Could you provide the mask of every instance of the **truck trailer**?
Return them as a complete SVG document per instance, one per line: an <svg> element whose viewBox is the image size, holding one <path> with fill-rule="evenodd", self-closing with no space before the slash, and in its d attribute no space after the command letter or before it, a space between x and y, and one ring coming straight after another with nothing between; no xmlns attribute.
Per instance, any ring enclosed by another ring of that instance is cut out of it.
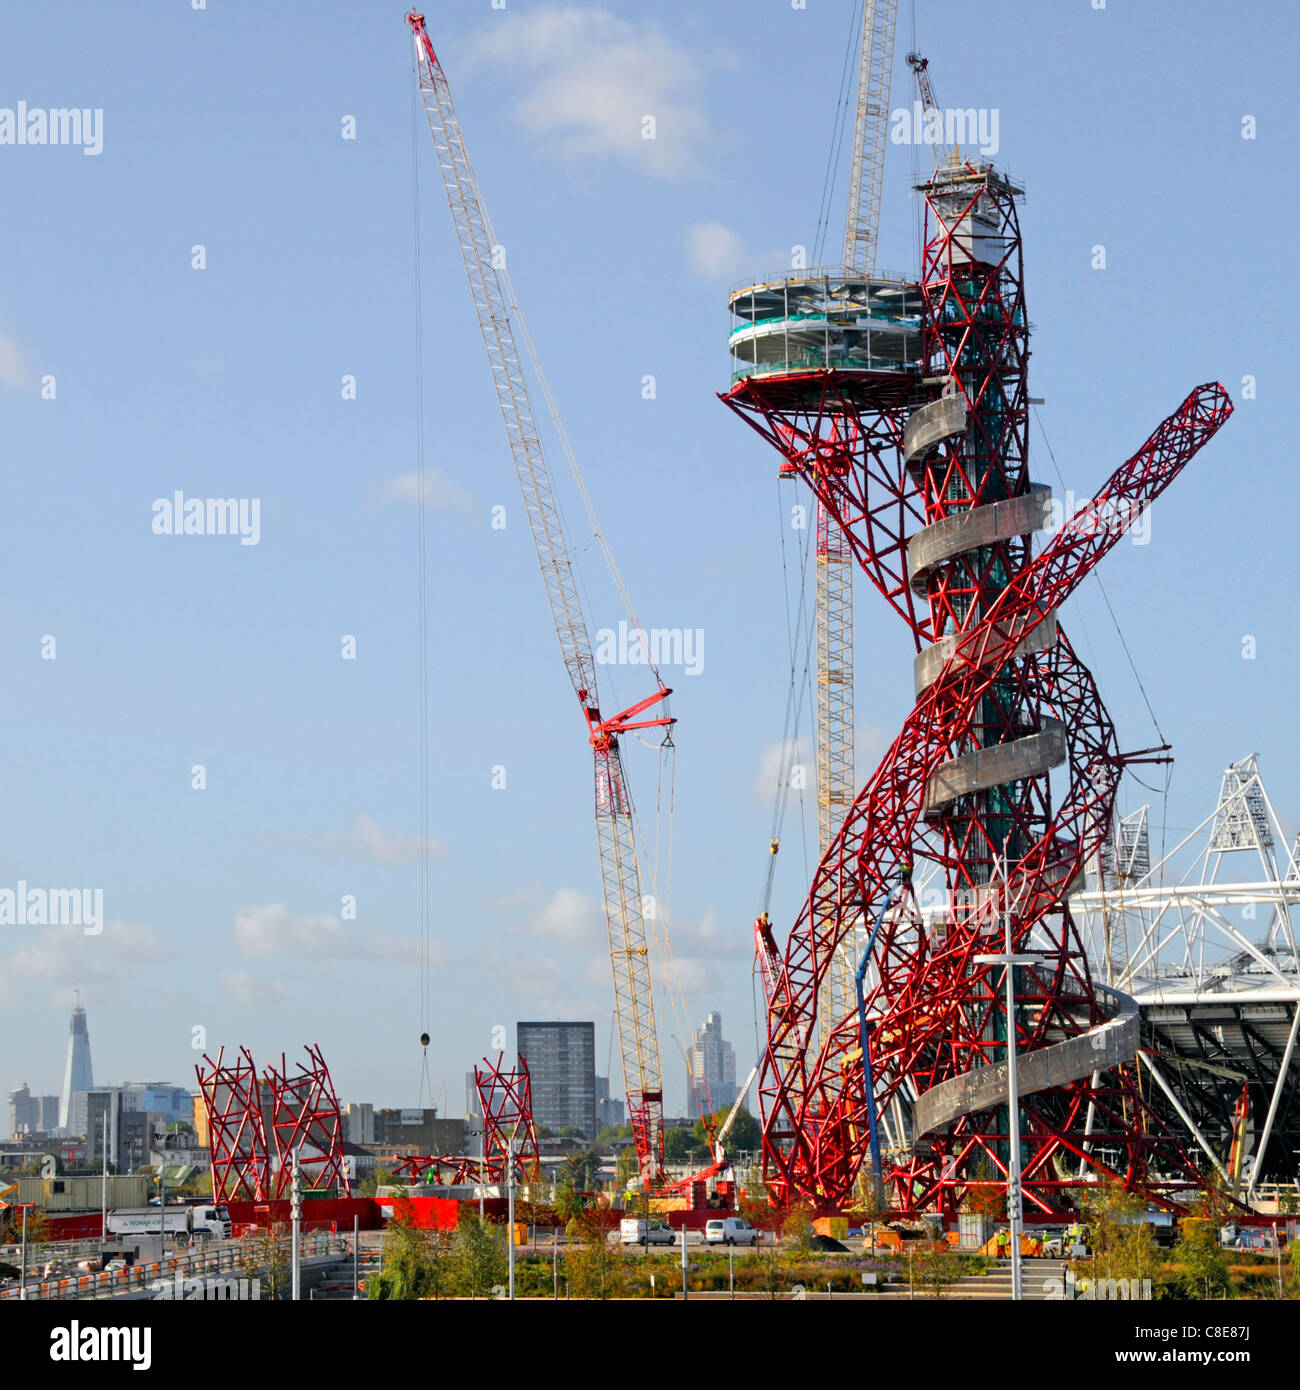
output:
<svg viewBox="0 0 1300 1390"><path fill-rule="evenodd" d="M107 1215L107 1235L114 1236L147 1237L164 1233L174 1237L192 1236L197 1239L229 1239L232 1227L228 1209L222 1204L200 1204L149 1208L119 1208L110 1210Z"/></svg>

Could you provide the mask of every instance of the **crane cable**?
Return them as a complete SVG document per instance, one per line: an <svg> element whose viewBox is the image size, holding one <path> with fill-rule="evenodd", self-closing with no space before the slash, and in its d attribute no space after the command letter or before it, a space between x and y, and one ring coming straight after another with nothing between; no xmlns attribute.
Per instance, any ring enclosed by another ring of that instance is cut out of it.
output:
<svg viewBox="0 0 1300 1390"><path fill-rule="evenodd" d="M422 1040L427 1038L431 1004L430 863L429 709L426 522L427 514L425 455L423 313L421 237L421 209L419 191L419 73L413 58L412 115L412 161L415 345L415 419L416 425L418 634L417 639L419 724L418 753L419 772L420 954L419 1007ZM427 1042L422 1042L422 1064L418 1095L419 1108L424 1108L426 1097L432 1105L432 1089L429 1071Z"/></svg>
<svg viewBox="0 0 1300 1390"><path fill-rule="evenodd" d="M1110 600L1100 573L1094 568L1089 577L1094 580L1101 595L1160 743L1165 744L1166 740L1117 616ZM1125 769L1140 785L1162 797L1161 824L1161 851L1160 862L1163 867L1166 844L1169 796L1172 780L1172 761L1164 764L1163 788L1152 787L1134 774L1130 768ZM1064 492L1067 486L1047 433L1038 406L1033 406L1034 416L1054 470ZM1079 614L1081 627L1087 639L1087 629Z"/></svg>
<svg viewBox="0 0 1300 1390"><path fill-rule="evenodd" d="M851 22L842 65L840 85L819 206L814 238L812 265L819 265L823 247L828 230L835 185L847 123L850 64L855 39L861 27L861 17L864 0L858 0L851 13Z"/></svg>

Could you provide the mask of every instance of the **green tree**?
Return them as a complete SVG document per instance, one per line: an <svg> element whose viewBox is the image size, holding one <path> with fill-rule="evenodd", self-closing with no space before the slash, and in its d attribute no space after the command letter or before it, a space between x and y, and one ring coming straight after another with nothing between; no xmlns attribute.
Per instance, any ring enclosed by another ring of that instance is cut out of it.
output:
<svg viewBox="0 0 1300 1390"><path fill-rule="evenodd" d="M691 1131L683 1128L671 1128L664 1133L664 1154L666 1163L675 1164L685 1164L690 1162L694 1146L694 1139Z"/></svg>
<svg viewBox="0 0 1300 1390"><path fill-rule="evenodd" d="M762 1129L757 1119L742 1107L738 1112L724 1143L725 1150L729 1155L762 1150ZM696 1150L705 1154L709 1153L709 1136L705 1121L702 1117L695 1123L694 1134ZM718 1132L726 1121L731 1110L719 1110L710 1117L714 1133Z"/></svg>
<svg viewBox="0 0 1300 1390"><path fill-rule="evenodd" d="M962 1202L963 1209L974 1215L980 1215L994 1222L1007 1218L1005 1180L998 1177L988 1159L983 1157L974 1168Z"/></svg>
<svg viewBox="0 0 1300 1390"><path fill-rule="evenodd" d="M960 1263L945 1241L927 1241L920 1245L913 1257L913 1278L933 1299L945 1298L948 1287L960 1277Z"/></svg>
<svg viewBox="0 0 1300 1390"><path fill-rule="evenodd" d="M639 1173L638 1157L633 1146L628 1146L619 1153L616 1164L617 1182L620 1190L627 1190L629 1183L636 1179Z"/></svg>
<svg viewBox="0 0 1300 1390"><path fill-rule="evenodd" d="M391 1171L387 1168L376 1167L373 1171L360 1181L356 1189L356 1195L363 1197L376 1197L378 1187L391 1185L394 1179Z"/></svg>
<svg viewBox="0 0 1300 1390"><path fill-rule="evenodd" d="M1161 1264L1151 1227L1145 1220L1146 1204L1140 1195L1126 1191L1122 1183L1112 1181L1098 1184L1084 1199L1083 1208L1087 1223L1088 1245L1094 1255L1087 1273L1099 1279L1155 1279Z"/></svg>
<svg viewBox="0 0 1300 1390"><path fill-rule="evenodd" d="M575 1189L571 1176L562 1175L558 1183L554 1205L558 1216L567 1226L586 1205L586 1197Z"/></svg>
<svg viewBox="0 0 1300 1390"><path fill-rule="evenodd" d="M591 1212L579 1220L580 1244L566 1252L564 1266L569 1292L572 1297L603 1300L625 1296L628 1290L628 1262L620 1248L609 1241L607 1231Z"/></svg>
<svg viewBox="0 0 1300 1390"><path fill-rule="evenodd" d="M283 1225L241 1237L238 1243L238 1252L235 1258L236 1266L246 1277L259 1279L261 1298L272 1301L290 1299L292 1291L292 1274L287 1228Z"/></svg>
<svg viewBox="0 0 1300 1390"><path fill-rule="evenodd" d="M739 1214L752 1226L761 1232L772 1235L779 1231L782 1225L783 1215L773 1204L765 1186L760 1186L755 1192L742 1194L738 1206Z"/></svg>
<svg viewBox="0 0 1300 1390"><path fill-rule="evenodd" d="M792 1206L787 1213L782 1224L782 1240L788 1258L792 1260L806 1259L812 1254L814 1238L816 1234L813 1222L813 1209L809 1205L800 1203Z"/></svg>
<svg viewBox="0 0 1300 1390"><path fill-rule="evenodd" d="M182 1197L211 1197L211 1169L200 1169L191 1174L177 1190Z"/></svg>
<svg viewBox="0 0 1300 1390"><path fill-rule="evenodd" d="M23 1224L23 1211L20 1206L14 1205L0 1210L0 1244L21 1244ZM43 1207L29 1206L26 1212L26 1235L29 1251L36 1245L46 1242L49 1237L49 1220Z"/></svg>
<svg viewBox="0 0 1300 1390"><path fill-rule="evenodd" d="M1217 1242L1217 1224L1208 1217L1183 1218L1181 1238L1172 1252L1172 1261L1178 1270L1178 1286L1188 1299L1208 1299L1225 1296L1229 1286L1227 1262Z"/></svg>
<svg viewBox="0 0 1300 1390"><path fill-rule="evenodd" d="M483 1221L468 1205L462 1207L450 1254L451 1289L462 1296L473 1298L491 1297L495 1286L504 1283L507 1277L507 1256L504 1230Z"/></svg>
<svg viewBox="0 0 1300 1390"><path fill-rule="evenodd" d="M412 1300L431 1297L437 1299L445 1293L448 1280L448 1239L442 1231L421 1229L414 1224L412 1206L408 1198L398 1196L394 1201L394 1215L384 1234L382 1268L367 1284L367 1297L372 1300Z"/></svg>
<svg viewBox="0 0 1300 1390"><path fill-rule="evenodd" d="M597 1189L599 1185L602 1165L600 1155L592 1151L583 1151L569 1156L562 1166L560 1176L561 1185L567 1180L576 1192L589 1192Z"/></svg>

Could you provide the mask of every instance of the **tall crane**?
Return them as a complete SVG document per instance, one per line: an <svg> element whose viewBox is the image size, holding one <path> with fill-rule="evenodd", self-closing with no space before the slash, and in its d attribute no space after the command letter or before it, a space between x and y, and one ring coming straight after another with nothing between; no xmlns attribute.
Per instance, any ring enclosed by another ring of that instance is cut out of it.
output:
<svg viewBox="0 0 1300 1390"><path fill-rule="evenodd" d="M672 726L670 714L648 715L671 694L651 667L658 689L621 713L606 718L600 710L593 654L565 534L511 325L519 316L507 273L495 252L498 246L470 162L446 77L428 35L423 15L413 10L405 17L414 37L419 87L432 137L564 661L582 712L594 763L595 815L625 1089L642 1182L649 1186L663 1181L663 1092L634 833L634 817L619 745L622 733ZM520 319L525 343L532 344Z"/></svg>
<svg viewBox="0 0 1300 1390"><path fill-rule="evenodd" d="M955 152L949 150L944 140L942 116L935 97L928 70L929 60L916 51L906 54L906 61L913 71L920 92L926 121L930 120L932 114L936 118L933 145L937 168L952 161Z"/></svg>
<svg viewBox="0 0 1300 1390"><path fill-rule="evenodd" d="M848 815L857 793L854 764L854 673L853 574L855 565L846 532L831 518L823 501L817 500L816 564L817 720L816 742L819 855L823 859ZM844 246L845 279L866 280L875 268L898 0L864 0L853 147ZM848 934L832 960L818 1009L819 1032L823 1041L854 1005L853 933Z"/></svg>

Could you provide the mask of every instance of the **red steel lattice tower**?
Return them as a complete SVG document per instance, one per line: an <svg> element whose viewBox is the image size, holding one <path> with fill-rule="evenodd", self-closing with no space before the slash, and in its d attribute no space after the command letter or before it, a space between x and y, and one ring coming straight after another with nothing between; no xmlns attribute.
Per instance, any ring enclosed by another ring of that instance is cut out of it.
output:
<svg viewBox="0 0 1300 1390"><path fill-rule="evenodd" d="M972 1181L1008 1174L1007 1036L1020 1056L1020 1154L1025 1205L1043 1216L1069 1208L1068 1188L1100 1172L1171 1201L1200 1179L1183 1146L1145 1105L1133 1071L1139 1027L1133 1002L1093 981L1071 915L1068 895L1110 824L1123 755L1089 672L1077 659L1056 617L1061 602L1227 419L1232 405L1217 384L1197 388L1034 559L1031 538L1051 523L1050 493L1028 476L1028 339L1015 185L990 166L952 162L924 185L928 225L920 281L800 275L733 294L733 386L723 399L783 453L783 470L802 477L844 532L859 564L911 631L917 704L823 858L779 964L768 929L769 1037L760 1080L766 1173L777 1198L836 1206L850 1198L859 1169L872 1148L898 1208L955 1210ZM816 1015L828 964L849 931L865 933L863 1012L824 1023ZM1010 914L1014 952L1036 960L1016 968L1014 1017L1008 1024L996 967L976 959L1002 948L1004 915Z"/></svg>
<svg viewBox="0 0 1300 1390"><path fill-rule="evenodd" d="M506 1180L511 1152L515 1155L514 1165L517 1177L526 1181L535 1180L540 1172L540 1154L532 1107L531 1082L526 1061L520 1056L517 1068L509 1070L503 1068L504 1053L500 1053L495 1063L485 1057L483 1070L475 1065L474 1076L484 1125L484 1180L498 1182Z"/></svg>
<svg viewBox="0 0 1300 1390"><path fill-rule="evenodd" d="M260 1086L254 1062L247 1048L241 1049L238 1060L229 1066L224 1063L224 1048L220 1048L215 1062L206 1055L195 1070L207 1118L213 1199L219 1201L241 1200L266 1201L270 1194L270 1167L265 1135Z"/></svg>
<svg viewBox="0 0 1300 1390"><path fill-rule="evenodd" d="M272 1128L278 1160L274 1197L288 1196L292 1179L292 1155L297 1150L304 1188L332 1188L350 1197L351 1188L343 1158L343 1136L338 1104L327 1066L318 1046L306 1045L310 1066L296 1062L297 1074L290 1076L283 1053L279 1069L271 1068L266 1077L271 1097Z"/></svg>

